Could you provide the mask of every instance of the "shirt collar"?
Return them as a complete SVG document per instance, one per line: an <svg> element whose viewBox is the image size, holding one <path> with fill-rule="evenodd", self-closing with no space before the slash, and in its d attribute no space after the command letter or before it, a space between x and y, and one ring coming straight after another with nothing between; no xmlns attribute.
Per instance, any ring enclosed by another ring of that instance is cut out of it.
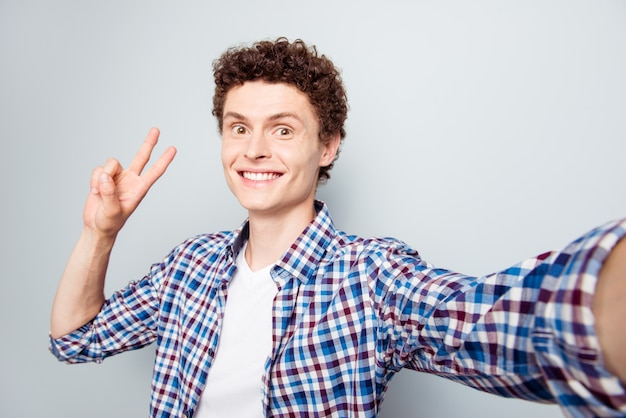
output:
<svg viewBox="0 0 626 418"><path fill-rule="evenodd" d="M280 267L297 279L306 284L315 274L318 266L327 255L329 247L334 240L336 233L334 226L327 207L324 202L315 200L315 208L317 215L309 225L304 230L277 264Z"/></svg>
<svg viewBox="0 0 626 418"><path fill-rule="evenodd" d="M334 240L336 233L328 208L324 202L316 200L314 204L317 215L275 265L305 284L315 275L316 268L324 259L327 254L329 247ZM229 247L229 251L233 260L242 249L249 236L249 223L247 219L237 230L233 231L233 238Z"/></svg>

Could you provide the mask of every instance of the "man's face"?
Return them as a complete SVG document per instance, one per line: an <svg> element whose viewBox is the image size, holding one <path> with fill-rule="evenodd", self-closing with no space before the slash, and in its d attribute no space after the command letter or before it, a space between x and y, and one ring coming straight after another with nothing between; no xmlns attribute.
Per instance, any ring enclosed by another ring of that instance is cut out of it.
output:
<svg viewBox="0 0 626 418"><path fill-rule="evenodd" d="M319 139L319 123L307 96L291 85L253 81L231 89L227 94L224 107L222 142L222 162L226 180L231 190L251 215L272 215L287 216L298 210L310 217L312 210L319 168L332 163L340 138L323 145Z"/></svg>

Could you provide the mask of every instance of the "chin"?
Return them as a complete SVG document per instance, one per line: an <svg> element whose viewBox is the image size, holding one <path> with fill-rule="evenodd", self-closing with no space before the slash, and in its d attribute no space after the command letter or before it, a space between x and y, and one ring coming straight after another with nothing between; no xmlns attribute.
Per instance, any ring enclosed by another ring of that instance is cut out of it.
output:
<svg viewBox="0 0 626 418"><path fill-rule="evenodd" d="M271 209L272 207L267 198L259 197L254 198L247 196L237 196L239 202L241 206L245 209L249 211L265 211Z"/></svg>

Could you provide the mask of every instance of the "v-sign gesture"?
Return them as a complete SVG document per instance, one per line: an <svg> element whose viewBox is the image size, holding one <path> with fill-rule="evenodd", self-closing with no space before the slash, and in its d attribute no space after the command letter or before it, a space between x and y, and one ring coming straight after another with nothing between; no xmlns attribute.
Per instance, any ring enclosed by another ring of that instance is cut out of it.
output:
<svg viewBox="0 0 626 418"><path fill-rule="evenodd" d="M123 168L119 161L115 159L109 159L104 166L95 168L91 178L91 193L87 199L83 215L85 227L92 229L96 232L105 236L114 237L137 207L153 184L162 176L175 156L177 150L173 147L167 148L155 163L144 172L145 168L149 161L153 150L158 141L160 131L156 128L151 128L144 142L127 169Z"/></svg>

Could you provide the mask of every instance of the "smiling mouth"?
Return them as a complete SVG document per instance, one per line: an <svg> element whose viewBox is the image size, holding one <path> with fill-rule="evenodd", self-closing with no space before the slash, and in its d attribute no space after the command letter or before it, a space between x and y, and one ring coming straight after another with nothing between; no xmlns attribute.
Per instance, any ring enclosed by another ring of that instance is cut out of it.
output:
<svg viewBox="0 0 626 418"><path fill-rule="evenodd" d="M261 173L253 172L245 172L245 171L240 173L242 177L249 180L256 181L267 181L276 179L280 177L281 175L277 173L271 173L265 172Z"/></svg>

